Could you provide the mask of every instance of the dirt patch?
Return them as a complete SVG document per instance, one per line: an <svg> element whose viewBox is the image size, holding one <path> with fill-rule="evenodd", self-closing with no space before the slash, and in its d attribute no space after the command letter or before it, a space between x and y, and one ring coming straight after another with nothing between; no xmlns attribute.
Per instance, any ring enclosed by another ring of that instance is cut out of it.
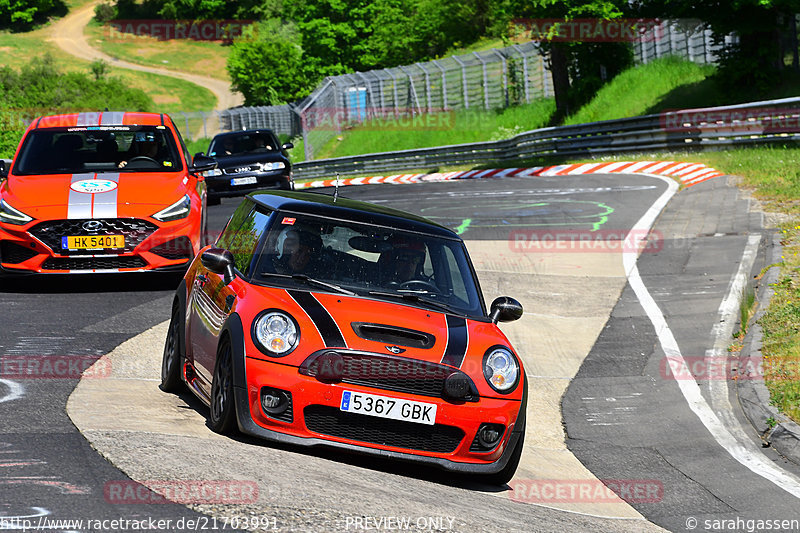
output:
<svg viewBox="0 0 800 533"><path fill-rule="evenodd" d="M180 99L176 96L163 94L151 94L150 96L155 104L160 105L180 103Z"/></svg>

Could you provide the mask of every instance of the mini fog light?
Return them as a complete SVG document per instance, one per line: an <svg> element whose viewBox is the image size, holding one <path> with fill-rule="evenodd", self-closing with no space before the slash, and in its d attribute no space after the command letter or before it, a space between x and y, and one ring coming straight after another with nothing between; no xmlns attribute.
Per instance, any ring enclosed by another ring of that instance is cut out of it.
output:
<svg viewBox="0 0 800 533"><path fill-rule="evenodd" d="M505 426L500 424L486 423L481 425L477 433L477 443L473 443L473 447L471 447L471 451L489 451L496 447L504 435L505 430ZM479 444L479 448L475 448L475 444Z"/></svg>
<svg viewBox="0 0 800 533"><path fill-rule="evenodd" d="M261 393L261 402L264 412L271 417L278 417L288 410L291 404L291 398L289 393L283 390L268 388L262 388Z"/></svg>

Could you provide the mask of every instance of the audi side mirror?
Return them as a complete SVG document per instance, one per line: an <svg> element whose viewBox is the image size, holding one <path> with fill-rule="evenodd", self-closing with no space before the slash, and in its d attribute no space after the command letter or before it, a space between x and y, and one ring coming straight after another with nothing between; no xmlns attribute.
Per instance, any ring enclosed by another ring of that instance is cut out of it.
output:
<svg viewBox="0 0 800 533"><path fill-rule="evenodd" d="M8 174L8 169L6 164L6 160L0 159L0 180L3 180L7 178Z"/></svg>
<svg viewBox="0 0 800 533"><path fill-rule="evenodd" d="M286 144L285 142L282 146L283 149L286 150L294 148L294 144L291 142L287 142Z"/></svg>
<svg viewBox="0 0 800 533"><path fill-rule="evenodd" d="M502 322L508 322L517 320L523 316L523 307L518 301L510 297L498 297L492 302L491 306L490 317L493 323Z"/></svg>
<svg viewBox="0 0 800 533"><path fill-rule="evenodd" d="M211 170L217 168L217 163L216 159L206 156L201 153L197 153L193 159L192 164L190 171L194 173L200 173Z"/></svg>

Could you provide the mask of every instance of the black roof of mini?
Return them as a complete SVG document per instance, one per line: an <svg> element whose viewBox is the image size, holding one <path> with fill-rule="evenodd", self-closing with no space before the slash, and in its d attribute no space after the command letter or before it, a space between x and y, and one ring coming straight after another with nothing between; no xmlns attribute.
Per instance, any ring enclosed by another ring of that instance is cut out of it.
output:
<svg viewBox="0 0 800 533"><path fill-rule="evenodd" d="M294 213L321 216L343 220L371 224L434 235L446 238L461 240L455 232L425 218L407 212L370 203L341 197L335 198L326 194L310 192L278 191L256 191L247 195L252 201L271 209Z"/></svg>

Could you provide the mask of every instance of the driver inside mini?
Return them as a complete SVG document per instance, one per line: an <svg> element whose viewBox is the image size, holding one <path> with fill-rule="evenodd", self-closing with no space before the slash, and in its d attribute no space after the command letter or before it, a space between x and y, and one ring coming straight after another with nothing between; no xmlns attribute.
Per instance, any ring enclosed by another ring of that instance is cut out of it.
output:
<svg viewBox="0 0 800 533"><path fill-rule="evenodd" d="M383 253L379 260L380 271L383 280L391 284L399 284L413 280L425 280L422 270L426 258L425 246L421 241L413 240L403 237L393 237L389 242L392 246L391 250Z"/></svg>

